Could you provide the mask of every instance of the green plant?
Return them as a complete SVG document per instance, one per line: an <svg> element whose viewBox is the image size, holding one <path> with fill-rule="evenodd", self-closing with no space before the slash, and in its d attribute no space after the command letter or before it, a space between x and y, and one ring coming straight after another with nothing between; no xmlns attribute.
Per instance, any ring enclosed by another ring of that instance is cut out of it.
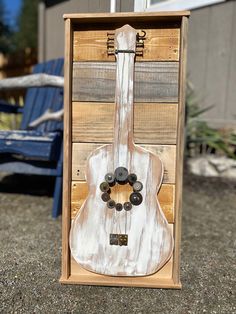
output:
<svg viewBox="0 0 236 314"><path fill-rule="evenodd" d="M4 113L0 112L0 129L3 130L14 130L19 129L21 121L21 114L12 114ZM16 105L16 100L13 98L15 97L9 97L6 99L7 103L8 103L12 105ZM18 101L18 105L23 106L24 100L23 102L23 97L19 97Z"/></svg>
<svg viewBox="0 0 236 314"><path fill-rule="evenodd" d="M199 118L203 113L211 109L214 106L209 106L203 109L199 109L198 100L195 95L194 90L190 83L187 84L186 99L186 145L188 156L192 156L198 154L203 154L208 153L212 154L225 155L231 158L236 159L236 134L231 130L221 130L215 129L209 126L206 121L201 121Z"/></svg>

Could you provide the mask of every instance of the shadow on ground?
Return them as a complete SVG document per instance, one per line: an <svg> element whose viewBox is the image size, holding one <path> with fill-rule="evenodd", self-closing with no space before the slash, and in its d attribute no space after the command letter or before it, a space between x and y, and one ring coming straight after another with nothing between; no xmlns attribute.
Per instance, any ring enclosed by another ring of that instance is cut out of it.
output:
<svg viewBox="0 0 236 314"><path fill-rule="evenodd" d="M35 183L35 179L19 176L10 178L3 178L0 184L0 249L1 253L0 268L0 313L107 313L169 313L223 313L227 314L236 313L235 294L235 220L236 198L235 191L236 183L224 180L208 179L191 176L185 176L184 189L182 247L182 253L181 274L183 287L182 291L174 290L80 286L59 285L58 281L60 273L61 231L61 218L55 221L51 218L52 196L52 185L48 178L41 179ZM41 189L37 190L37 183ZM8 182L14 178L13 183Z"/></svg>
<svg viewBox="0 0 236 314"><path fill-rule="evenodd" d="M29 195L38 195L51 196L53 195L53 191L55 178L50 176L24 175L26 174L0 174L0 193L21 193Z"/></svg>

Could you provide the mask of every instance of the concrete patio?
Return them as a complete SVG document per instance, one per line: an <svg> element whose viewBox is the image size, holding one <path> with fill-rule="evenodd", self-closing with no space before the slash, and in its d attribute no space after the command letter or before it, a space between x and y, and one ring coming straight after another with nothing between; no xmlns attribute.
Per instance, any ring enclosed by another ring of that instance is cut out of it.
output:
<svg viewBox="0 0 236 314"><path fill-rule="evenodd" d="M219 179L208 179L194 176L186 175L184 182L183 225L182 238L182 258L181 269L183 290L159 290L151 289L84 286L68 286L59 284L60 270L61 238L61 218L54 221L51 217L52 195L50 179L46 178L19 176L1 176L0 187L0 249L1 253L0 266L0 313L110 313L177 313L181 314L190 313L236 313L235 292L235 238L236 182Z"/></svg>

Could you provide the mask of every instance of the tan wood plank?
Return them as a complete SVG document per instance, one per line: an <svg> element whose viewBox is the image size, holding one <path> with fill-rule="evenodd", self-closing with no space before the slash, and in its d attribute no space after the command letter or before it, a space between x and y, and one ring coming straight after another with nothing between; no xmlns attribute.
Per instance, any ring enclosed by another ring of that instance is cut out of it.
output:
<svg viewBox="0 0 236 314"><path fill-rule="evenodd" d="M177 26L175 27L159 25L159 28L154 29L152 28L142 28L146 33L146 38L144 42L143 57L139 56L135 57L137 61L179 61L179 52L180 30ZM86 30L82 29L83 30L74 31L73 35L74 43L74 47L73 51L74 61L114 61L115 59L114 55L107 55L107 33L114 32L114 29L90 29ZM140 28L136 30L140 33ZM132 22L130 25L132 26Z"/></svg>
<svg viewBox="0 0 236 314"><path fill-rule="evenodd" d="M63 15L63 19L72 19L76 26L77 22L83 23L83 25L94 23L110 23L112 24L121 21L124 23L136 21L142 22L141 21L148 23L155 22L160 20L162 21L179 20L184 16L190 16L190 11L161 11L159 12L129 12L107 13L68 13Z"/></svg>
<svg viewBox="0 0 236 314"><path fill-rule="evenodd" d="M181 57L180 74L179 72L180 77L179 82L180 80L179 104L178 113L178 124L176 160L176 174L175 207L175 222L174 237L175 243L173 257L174 255L173 275L173 279L176 284L180 284L180 249L181 233L182 199L183 170L184 141L184 130L185 108L185 97L186 75L186 69L187 47L187 39L188 21L188 17L183 17L182 21L181 30L181 50L180 59Z"/></svg>
<svg viewBox="0 0 236 314"><path fill-rule="evenodd" d="M85 181L85 175L86 161L89 154L97 148L102 146L104 144L92 143L73 143L72 150L72 180L79 181ZM176 153L176 149L175 145L141 145L141 146L158 155L162 161L164 165L164 176L163 183L175 183L175 171Z"/></svg>
<svg viewBox="0 0 236 314"><path fill-rule="evenodd" d="M71 189L71 150L72 142L70 129L71 127L71 84L72 60L72 41L71 22L68 18L65 22L65 75L64 98L64 104L65 108L64 117L64 128L63 167L63 187L62 222L63 220L62 229L62 270L61 279L66 281L69 276L70 272L70 264L69 260L70 256L69 241L70 219L70 211Z"/></svg>
<svg viewBox="0 0 236 314"><path fill-rule="evenodd" d="M181 195L182 189L181 185L182 181L182 153L183 141L182 137L183 114L183 107L184 95L183 91L184 85L186 52L185 48L187 19L184 17L181 29L181 58L180 62L181 66L180 71L180 107L178 108L181 120L178 125L177 153L178 157L176 162L177 170L176 174L177 182L177 189L175 195L175 199L176 213L174 226L175 249L173 257L173 278L157 278L158 273L147 277L128 278L103 276L93 274L84 270L74 273L73 267L70 262L70 253L68 249L68 233L71 221L70 212L70 201L68 198L70 191L63 192L65 199L63 207L63 227L62 256L62 276L60 280L63 283L74 283L98 285L116 285L127 286L148 287L171 288L181 288L181 284L179 280L179 263L181 218ZM80 25L91 25L97 23L103 24L107 23L109 29L116 28L114 23L126 23L130 21L134 22L136 20L151 24L157 21L173 21L178 23L182 18L179 12L177 14L161 13L156 14L151 13L147 15L131 13L110 15L103 14L97 15L86 14L80 15L72 15L66 16L73 19L66 21L66 48L65 61L72 61L71 40L71 21L74 30ZM65 153L68 163L64 162L64 182L67 180L66 188L71 185L71 170L68 162L71 162L71 144L67 142L65 149L70 151ZM65 75L68 85L66 82L65 92L70 93L70 81L72 76L68 64L65 67L66 74ZM71 139L70 135L71 131L71 127L65 127L65 140ZM65 106L70 105L71 99L68 95L65 98ZM65 113L65 121L69 121L71 116L70 108L67 117ZM188 15L188 12L183 12L182 15ZM180 179L178 179L180 174Z"/></svg>
<svg viewBox="0 0 236 314"><path fill-rule="evenodd" d="M158 194L158 199L164 214L165 214L166 218L169 223L173 223L174 221L174 196L175 186L172 184L163 184ZM71 219L73 219L81 207L88 194L88 186L86 182L74 181L72 181L71 194ZM122 193L126 193L126 198L128 199L130 193L127 189L126 186L120 186L118 187L122 189ZM115 195L111 198L115 199Z"/></svg>
<svg viewBox="0 0 236 314"><path fill-rule="evenodd" d="M136 143L163 144L175 144L176 142L177 120L178 104L172 104L136 103L134 106L134 139ZM93 103L73 102L72 135L73 142L101 142L108 143L112 141L113 137L113 125L115 108L115 104L111 103Z"/></svg>
<svg viewBox="0 0 236 314"><path fill-rule="evenodd" d="M178 102L178 76L179 62L141 62L135 64L134 102ZM115 92L115 82L116 62L77 62L73 64L73 76L72 99L74 101L114 102Z"/></svg>
<svg viewBox="0 0 236 314"><path fill-rule="evenodd" d="M107 278L110 276L104 276L100 277L99 275L95 276L91 276L88 271L86 273L78 272L78 275L71 275L68 279L64 280L60 277L60 284L68 284L75 285L73 284L82 285L107 286L135 287L148 288L171 289L181 289L182 287L181 283L177 284L175 283L172 278L156 278L156 276L134 277L127 277L129 278L121 277L110 277L113 279Z"/></svg>

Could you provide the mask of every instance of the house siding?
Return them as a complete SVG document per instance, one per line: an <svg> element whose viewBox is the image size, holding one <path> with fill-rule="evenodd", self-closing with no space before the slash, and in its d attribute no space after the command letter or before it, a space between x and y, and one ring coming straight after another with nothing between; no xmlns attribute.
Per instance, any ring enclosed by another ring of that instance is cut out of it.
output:
<svg viewBox="0 0 236 314"><path fill-rule="evenodd" d="M192 11L190 20L188 42L188 62L187 71L189 81L193 84L195 92L201 107L212 106L214 107L202 115L201 119L206 121L211 125L217 127L236 127L236 90L235 86L236 78L236 21L235 17L236 11L236 1L227 1L227 2Z"/></svg>
<svg viewBox="0 0 236 314"><path fill-rule="evenodd" d="M64 54L64 25L63 14L68 13L85 13L106 12L110 12L110 0L71 0L62 2L46 7L44 4L39 5L39 30L41 30L39 35L39 51L38 55L39 61L43 61L48 60L55 58L62 57ZM116 4L116 8L117 12L122 12L133 11L134 0L117 0ZM43 27L45 31L42 31Z"/></svg>

